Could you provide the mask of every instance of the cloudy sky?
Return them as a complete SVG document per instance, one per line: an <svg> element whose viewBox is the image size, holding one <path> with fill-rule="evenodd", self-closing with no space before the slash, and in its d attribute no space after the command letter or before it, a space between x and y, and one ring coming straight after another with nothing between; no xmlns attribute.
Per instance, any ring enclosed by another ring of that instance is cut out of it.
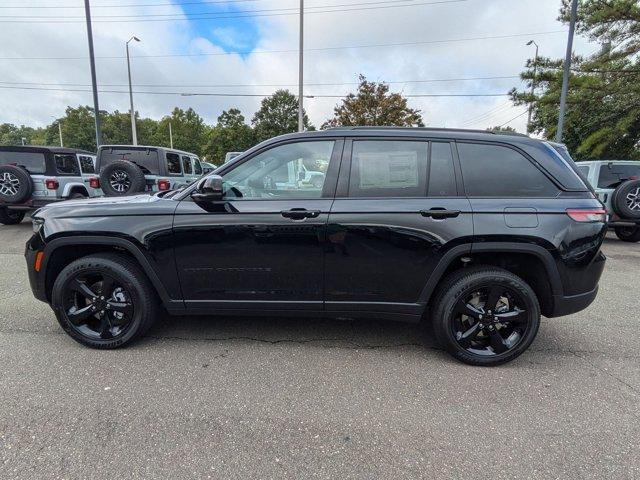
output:
<svg viewBox="0 0 640 480"><path fill-rule="evenodd" d="M373 80L391 82L391 89L409 95L411 106L421 109L427 126L483 128L507 123L523 132L527 118L522 107L512 107L505 94L510 88L523 86L517 76L535 48L525 44L532 38L540 45L541 56L564 57L567 29L557 21L559 0L305 0L305 95L316 96L305 100L305 108L316 127L330 117L337 98L354 89L359 72ZM135 107L143 117L161 118L175 106L192 107L212 124L223 110L238 106L249 121L263 96L283 87L297 93L298 63L298 0L95 0L91 1L101 109L128 111L128 100L125 41L135 34L142 42L131 44ZM92 105L83 0L1 0L0 11L0 122L42 126L63 114L65 106ZM577 37L575 52L588 53L598 48ZM217 95L183 95L196 93Z"/></svg>

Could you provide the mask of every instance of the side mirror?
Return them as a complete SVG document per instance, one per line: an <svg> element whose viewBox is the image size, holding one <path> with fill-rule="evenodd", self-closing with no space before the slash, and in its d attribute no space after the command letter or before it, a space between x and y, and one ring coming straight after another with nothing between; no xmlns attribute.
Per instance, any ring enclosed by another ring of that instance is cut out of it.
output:
<svg viewBox="0 0 640 480"><path fill-rule="evenodd" d="M219 201L223 199L223 180L221 176L217 175L210 175L200 180L197 184L196 188L191 195L192 198L197 201Z"/></svg>

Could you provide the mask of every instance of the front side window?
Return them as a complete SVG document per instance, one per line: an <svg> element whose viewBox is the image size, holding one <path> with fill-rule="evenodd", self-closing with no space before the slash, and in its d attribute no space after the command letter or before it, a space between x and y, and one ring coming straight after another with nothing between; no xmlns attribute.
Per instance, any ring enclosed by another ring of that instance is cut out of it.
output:
<svg viewBox="0 0 640 480"><path fill-rule="evenodd" d="M184 174L192 174L193 172L192 164L191 162L191 158L187 156L182 156L182 167Z"/></svg>
<svg viewBox="0 0 640 480"><path fill-rule="evenodd" d="M59 174L71 174L80 175L80 169L77 157L73 154L55 154L54 157L55 161L56 169Z"/></svg>
<svg viewBox="0 0 640 480"><path fill-rule="evenodd" d="M78 156L80 163L80 165L82 173L95 173L95 168L94 161L93 157L88 156L84 155L80 155Z"/></svg>
<svg viewBox="0 0 640 480"><path fill-rule="evenodd" d="M326 175L334 145L334 141L308 141L279 145L257 155L242 163L232 170L223 175L224 182L225 196L244 199L313 198L321 198Z"/></svg>
<svg viewBox="0 0 640 480"><path fill-rule="evenodd" d="M202 166L200 160L196 157L194 157L193 160L193 170L196 175L201 175L203 172Z"/></svg>
<svg viewBox="0 0 640 480"><path fill-rule="evenodd" d="M465 189L468 196L477 197L498 197L502 198L519 197L556 197L559 191L549 178L522 154L512 148L499 145L465 143L459 142L458 147Z"/></svg>
<svg viewBox="0 0 640 480"><path fill-rule="evenodd" d="M425 197L427 189L427 164L428 142L404 141L375 141L363 140L353 142L352 152L351 171L349 179L349 197Z"/></svg>
<svg viewBox="0 0 640 480"><path fill-rule="evenodd" d="M171 175L179 175L182 173L180 157L174 153L167 153L166 155L167 173Z"/></svg>

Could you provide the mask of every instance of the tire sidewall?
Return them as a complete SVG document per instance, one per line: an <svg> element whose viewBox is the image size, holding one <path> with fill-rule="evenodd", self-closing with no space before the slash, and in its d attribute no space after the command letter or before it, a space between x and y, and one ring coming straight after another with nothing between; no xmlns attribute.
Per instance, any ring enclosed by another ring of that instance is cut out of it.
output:
<svg viewBox="0 0 640 480"><path fill-rule="evenodd" d="M502 364L511 361L523 353L531 345L537 334L540 322L540 309L535 292L522 280L508 272L504 274L493 272L486 274L479 271L472 274L469 278L463 277L452 285L448 291L443 292L435 309L433 318L434 326L434 332L438 341L453 356L466 363L482 366L489 366ZM453 312L454 306L459 299L480 288L497 284L505 286L518 292L524 300L526 310L532 313L530 322L524 335L516 347L502 354L491 356L476 355L467 351L458 344L453 331Z"/></svg>
<svg viewBox="0 0 640 480"><path fill-rule="evenodd" d="M88 260L75 262L66 267L59 275L56 280L52 291L51 304L60 325L73 339L84 345L95 348L112 349L126 344L138 335L143 325L145 312L143 311L142 290L141 286L135 278L130 278L115 262L99 259ZM84 336L74 328L68 319L64 310L64 300L68 285L75 276L81 273L103 273L114 277L127 291L130 295L134 310L134 317L125 333L113 339L100 340Z"/></svg>
<svg viewBox="0 0 640 480"><path fill-rule="evenodd" d="M118 160L108 165L100 172L100 182L102 189L106 196L125 196L143 192L145 187L145 179L144 174L140 168L134 163L124 160ZM110 176L117 171L121 171L127 174L130 182L129 188L124 192L119 192L112 187L110 183Z"/></svg>
<svg viewBox="0 0 640 480"><path fill-rule="evenodd" d="M640 188L640 180L629 180L620 184L614 191L612 195L611 201L613 209L620 217L627 218L640 219L640 211L631 210L627 204L626 196L633 190Z"/></svg>
<svg viewBox="0 0 640 480"><path fill-rule="evenodd" d="M19 181L19 188L17 193L13 195L0 194L0 199L8 203L20 203L29 199L33 192L33 185L30 174L23 168L15 165L4 165L0 167L0 177L5 173L9 173L16 177Z"/></svg>

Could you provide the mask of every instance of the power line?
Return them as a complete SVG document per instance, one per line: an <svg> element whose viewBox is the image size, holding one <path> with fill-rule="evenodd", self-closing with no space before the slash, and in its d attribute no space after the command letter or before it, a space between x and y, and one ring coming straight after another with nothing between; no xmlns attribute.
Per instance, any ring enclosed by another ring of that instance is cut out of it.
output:
<svg viewBox="0 0 640 480"><path fill-rule="evenodd" d="M565 30L554 30L550 31L534 32L473 37L469 37L449 39L441 39L413 42L388 43L384 44L363 44L359 45L326 47L306 48L304 52L330 51L346 49L373 48L386 48L391 47L454 43L472 41L489 40L532 36L562 33L566 33ZM297 49L289 49L285 50L260 50L227 52L201 53L140 55L132 56L132 58L163 58L186 57L221 56L235 55L268 54L298 53ZM86 60L87 56L78 56L76 57L0 57L0 60ZM97 56L96 59L124 59L126 56Z"/></svg>
<svg viewBox="0 0 640 480"><path fill-rule="evenodd" d="M142 84L138 83L133 86L139 87L162 88L207 88L240 87L289 87L296 86L296 83L264 84ZM452 78L422 79L420 80L407 80L385 81L379 82L386 84L429 83L445 82L472 81L502 79L512 79L519 78L518 74L508 76L497 76ZM91 85L84 83L71 83L21 82L14 82L0 81L0 85L33 86L83 87L87 87ZM360 82L339 82L313 83L305 82L305 86L343 86L358 85ZM102 86L109 87L128 87L128 84L117 84L101 83Z"/></svg>
<svg viewBox="0 0 640 480"><path fill-rule="evenodd" d="M152 91L135 91L132 93L151 95L166 95L189 96L208 96L231 97L269 97L273 94L232 93L224 92L218 92L214 93L208 92L174 92ZM402 96L410 98L443 97L490 97L509 96L505 93L494 93L478 94L475 93L471 94L407 94ZM44 87L16 86L0 85L0 89L30 90L47 91L78 92L92 92L88 89L71 89ZM346 94L330 95L322 94L314 95L310 94L304 96L307 98L344 98ZM104 89L98 91L101 93L109 93L130 94L125 90L108 90Z"/></svg>
<svg viewBox="0 0 640 480"><path fill-rule="evenodd" d="M497 127L502 127L506 125L528 113L528 109L514 117L506 122L505 122Z"/></svg>
<svg viewBox="0 0 640 480"><path fill-rule="evenodd" d="M502 114L507 109L511 107L511 103L512 102L508 101L494 107L483 113L474 116L462 122L461 125L463 127L469 126L485 120L494 116L495 115Z"/></svg>
<svg viewBox="0 0 640 480"><path fill-rule="evenodd" d="M154 7L173 6L196 5L219 4L229 4L253 2L259 1L261 0L207 0L203 1L193 1L170 3L153 3L131 4L91 5L91 9L100 8L118 8L141 7ZM70 6L56 5L50 5L38 6L32 5L10 6L2 5L0 9L80 9L84 7L81 5Z"/></svg>
<svg viewBox="0 0 640 480"><path fill-rule="evenodd" d="M172 15L173 18L146 18L157 15L138 15L145 18L131 20L94 20L93 23L125 23L158 22L190 20L206 20L262 17L299 15L299 9L295 8L289 8L287 9L273 9L238 11L222 15L218 13L209 13ZM470 1L468 0L438 0L434 1L406 4L364 6L353 8L337 8L329 10L316 10L304 12L308 14L346 12L421 6L460 3ZM78 17L71 17L76 19L69 19L69 16L61 17L6 16L2 18L14 18L11 20L0 20L0 23L29 23L33 24L44 23L75 23L84 22ZM59 20L42 20L49 18L64 18ZM271 13L245 13L243 12L273 12ZM312 7L315 8L330 8L333 6L329 5L325 7ZM374 3L389 3L387 2L371 2ZM106 16L102 17L98 16L95 18L106 18ZM131 18L134 16L128 15L127 18ZM335 5L332 7L337 7L342 5Z"/></svg>

